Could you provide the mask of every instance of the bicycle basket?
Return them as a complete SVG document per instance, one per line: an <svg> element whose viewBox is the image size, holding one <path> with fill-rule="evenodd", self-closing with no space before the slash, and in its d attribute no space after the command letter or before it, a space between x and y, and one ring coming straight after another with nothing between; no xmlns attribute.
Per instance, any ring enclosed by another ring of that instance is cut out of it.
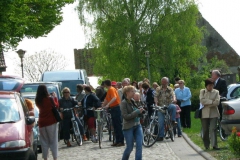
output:
<svg viewBox="0 0 240 160"><path fill-rule="evenodd" d="M103 119L103 110L95 110L94 112L94 116L98 121L99 119L99 121Z"/></svg>

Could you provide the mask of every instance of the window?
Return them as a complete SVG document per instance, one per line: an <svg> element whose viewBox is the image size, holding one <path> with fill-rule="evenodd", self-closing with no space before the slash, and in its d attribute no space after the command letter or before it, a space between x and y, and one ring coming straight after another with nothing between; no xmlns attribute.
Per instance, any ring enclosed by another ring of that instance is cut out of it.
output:
<svg viewBox="0 0 240 160"><path fill-rule="evenodd" d="M18 109L17 103L15 99L5 98L0 98L0 123L9 122L15 122L19 120L20 120L19 107Z"/></svg>
<svg viewBox="0 0 240 160"><path fill-rule="evenodd" d="M234 89L230 96L231 97L235 98L240 97L240 87L238 87Z"/></svg>

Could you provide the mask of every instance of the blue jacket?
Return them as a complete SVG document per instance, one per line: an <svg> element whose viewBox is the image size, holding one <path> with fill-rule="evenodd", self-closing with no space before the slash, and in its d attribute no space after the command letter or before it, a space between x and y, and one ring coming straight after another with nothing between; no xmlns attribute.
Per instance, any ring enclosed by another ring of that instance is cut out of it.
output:
<svg viewBox="0 0 240 160"><path fill-rule="evenodd" d="M184 87L183 89L177 88L175 91L175 95L177 100L181 101L181 107L182 107L186 106L191 105L191 100L190 102L191 96L192 98L191 92L189 88L184 86Z"/></svg>

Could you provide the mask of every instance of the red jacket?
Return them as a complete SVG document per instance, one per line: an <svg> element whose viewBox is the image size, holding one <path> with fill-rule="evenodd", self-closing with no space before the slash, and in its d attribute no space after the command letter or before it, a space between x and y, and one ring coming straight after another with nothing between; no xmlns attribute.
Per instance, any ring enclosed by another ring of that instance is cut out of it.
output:
<svg viewBox="0 0 240 160"><path fill-rule="evenodd" d="M52 111L52 109L53 105L51 100L50 97L46 97L48 98L44 98L42 103L41 105L37 105L37 106L39 109L39 118L38 122L39 128L44 127L51 125L55 123L57 123L57 122ZM58 101L56 97L54 97L54 101L55 105L58 109L59 105L58 107Z"/></svg>

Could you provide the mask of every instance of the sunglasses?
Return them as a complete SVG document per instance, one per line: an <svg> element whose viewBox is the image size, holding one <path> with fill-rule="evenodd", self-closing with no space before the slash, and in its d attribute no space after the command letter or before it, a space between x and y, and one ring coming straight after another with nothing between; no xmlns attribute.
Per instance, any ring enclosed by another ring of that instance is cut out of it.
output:
<svg viewBox="0 0 240 160"><path fill-rule="evenodd" d="M69 92L62 92L65 93L71 93Z"/></svg>

